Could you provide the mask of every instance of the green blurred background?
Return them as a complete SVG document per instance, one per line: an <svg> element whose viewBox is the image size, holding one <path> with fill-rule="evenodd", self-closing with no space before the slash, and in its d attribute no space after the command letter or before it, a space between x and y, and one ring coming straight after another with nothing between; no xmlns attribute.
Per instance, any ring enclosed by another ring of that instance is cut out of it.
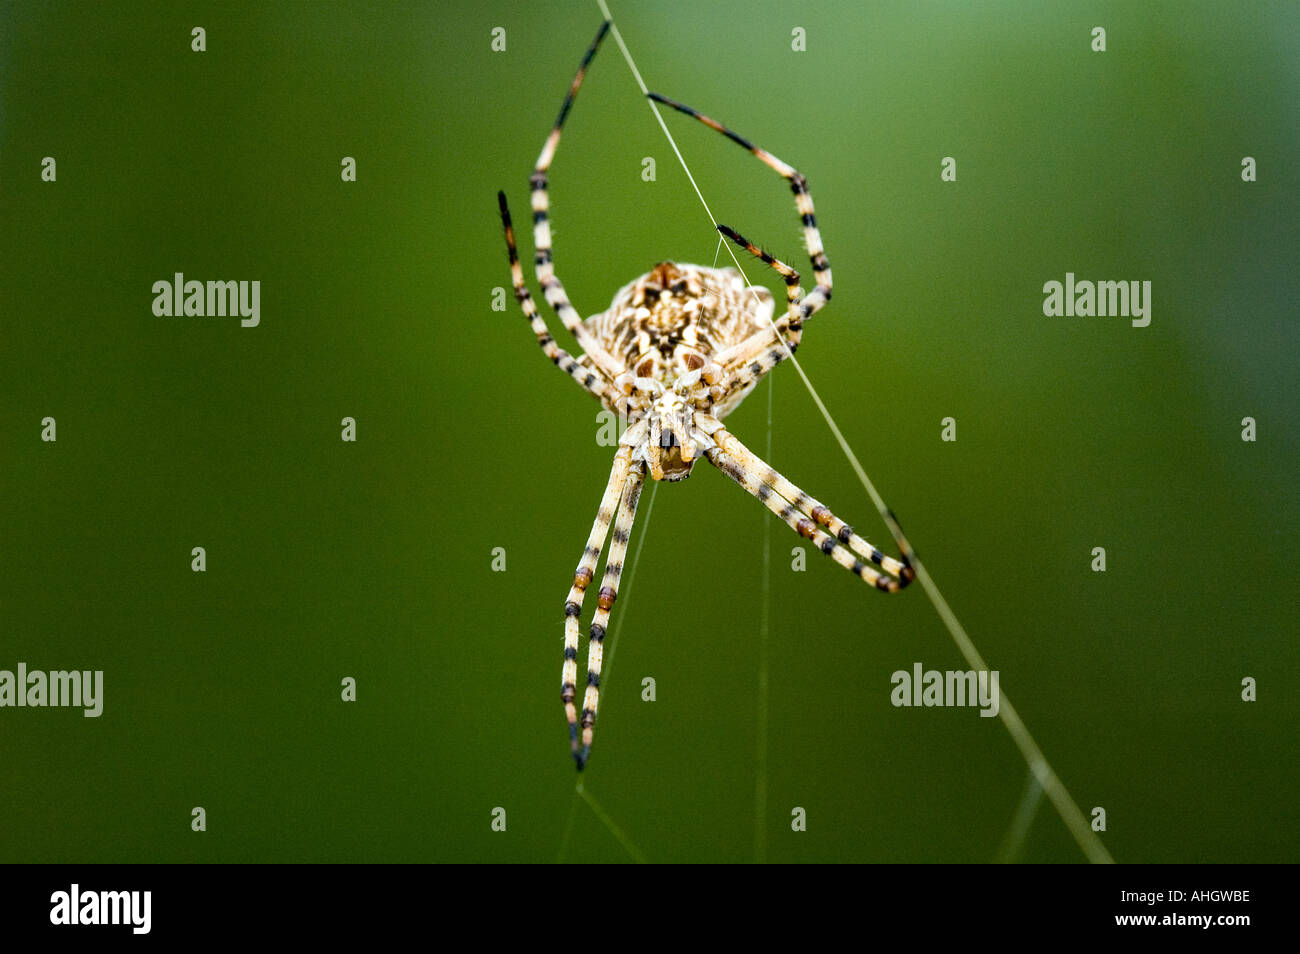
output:
<svg viewBox="0 0 1300 954"><path fill-rule="evenodd" d="M561 608L612 454L595 443L597 405L545 362L517 310L492 311L492 289L509 284L493 193L503 187L526 222L527 177L599 15L595 4L9 3L0 8L0 668L104 669L106 711L0 709L0 861L552 861L596 860L631 857L575 790L560 702ZM1297 860L1296 338L1300 40L1296 3L716 4L622 2L612 9L649 85L716 116L808 174L835 276L835 301L808 326L800 361L1083 811L1107 809L1106 845L1119 862ZM893 670L967 668L921 590L886 599L811 552L806 573L789 569L796 537L706 464L690 482L647 490L632 545L647 541L614 615L620 631L585 789L652 861L744 861L756 857L755 778L766 774L766 856L773 861L988 861L998 856L1025 790L1026 769L1000 722L967 709L894 709L889 700ZM612 42L596 58L551 176L557 269L584 315L661 259L712 264L718 240ZM666 117L716 215L808 272L790 192L769 170L702 126ZM772 462L878 541L888 536L792 367L773 375ZM260 279L262 322L153 316L151 284L180 270L193 279ZM1153 321L1044 317L1041 288L1065 275L1153 282ZM1012 857L1030 862L1084 858L1046 801ZM769 740L765 768L757 749L764 534L771 536ZM728 422L752 448L768 443L766 383ZM1242 677L1258 679L1259 702L1240 702ZM342 677L358 679L358 702L339 701ZM207 548L207 573L190 572L191 547ZM358 182L340 181L341 157L357 158ZM58 443L38 439L44 416L57 418ZM958 442L940 442L940 419L956 418ZM1258 160L1258 182L1240 180L1242 156ZM57 158L57 183L40 181L42 157ZM957 182L940 182L942 157L957 158ZM191 27L206 28L207 52L190 52ZM1091 52L1092 26L1107 28L1107 52ZM1107 548L1108 572L1089 570L1094 546ZM191 807L206 808L208 831L190 831ZM340 441L342 417L357 419L357 443ZM1258 442L1240 440L1242 417L1258 420ZM506 548L507 572L491 572L492 548ZM793 807L807 810L807 832L790 831ZM657 702L641 701L642 678L657 680ZM507 832L490 830L494 807L507 809ZM807 52L791 51L792 28L806 29Z"/></svg>

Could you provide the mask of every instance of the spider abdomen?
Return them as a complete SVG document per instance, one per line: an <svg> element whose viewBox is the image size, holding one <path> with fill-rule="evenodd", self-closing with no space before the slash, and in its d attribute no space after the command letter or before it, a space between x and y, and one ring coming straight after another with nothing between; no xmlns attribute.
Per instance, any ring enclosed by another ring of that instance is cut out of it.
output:
<svg viewBox="0 0 1300 954"><path fill-rule="evenodd" d="M695 265L663 262L618 291L607 310L588 318L585 323L603 347L639 377L654 378L669 386L674 377L696 369L717 353L769 326L774 308L772 294L763 286L748 287L735 268L719 269Z"/></svg>

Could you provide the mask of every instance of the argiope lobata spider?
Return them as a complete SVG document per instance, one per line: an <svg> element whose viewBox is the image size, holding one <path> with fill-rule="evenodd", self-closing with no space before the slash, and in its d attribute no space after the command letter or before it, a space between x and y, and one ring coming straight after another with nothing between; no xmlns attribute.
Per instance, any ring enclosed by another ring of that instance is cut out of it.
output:
<svg viewBox="0 0 1300 954"><path fill-rule="evenodd" d="M763 377L799 346L804 322L830 300L832 281L805 178L784 162L695 110L653 92L648 96L698 120L736 142L786 179L794 193L817 286L805 297L797 272L722 224L718 231L775 270L786 284L787 310L774 324L774 296L764 287L749 288L738 270L663 262L619 291L606 311L583 320L569 301L553 264L549 220L548 175L565 121L590 63L611 25L606 21L587 50L530 178L537 277L546 300L584 351L576 359L554 341L525 284L505 195L498 194L515 295L547 357L610 410L628 419L601 502L566 601L562 695L574 758L580 771L588 760L598 704L603 645L645 476L658 481L685 480L701 455L836 562L884 593L899 592L914 578L907 542L893 516L887 521L902 558L887 557L826 508L755 455L721 424ZM581 713L581 739L576 705L579 622L585 592L592 581L612 523L612 537L589 636L586 692Z"/></svg>

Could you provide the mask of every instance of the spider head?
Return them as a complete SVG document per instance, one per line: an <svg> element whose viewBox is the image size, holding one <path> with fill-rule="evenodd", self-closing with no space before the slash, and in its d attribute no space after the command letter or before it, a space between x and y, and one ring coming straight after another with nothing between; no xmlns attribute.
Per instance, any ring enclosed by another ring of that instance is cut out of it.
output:
<svg viewBox="0 0 1300 954"><path fill-rule="evenodd" d="M659 395L651 405L644 419L643 438L636 443L634 456L646 461L651 477L656 480L679 481L688 477L699 455L716 445L711 437L696 425L694 409L681 395L672 390Z"/></svg>

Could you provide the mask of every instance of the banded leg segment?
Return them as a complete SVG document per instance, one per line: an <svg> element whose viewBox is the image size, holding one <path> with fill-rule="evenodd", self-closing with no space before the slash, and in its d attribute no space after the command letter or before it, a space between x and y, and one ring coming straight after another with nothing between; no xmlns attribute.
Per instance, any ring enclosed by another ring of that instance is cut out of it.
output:
<svg viewBox="0 0 1300 954"><path fill-rule="evenodd" d="M759 331L716 355L714 360L723 368L727 376L723 383L728 394L749 387L798 348L802 333L802 319L799 308L802 297L799 274L791 267L760 248L727 226L719 225L718 229L725 236L780 274L786 286L787 312L771 327Z"/></svg>
<svg viewBox="0 0 1300 954"><path fill-rule="evenodd" d="M525 282L518 256L513 228L506 198L504 192L498 192L498 198L509 258L514 294L544 353L555 365L575 379L585 390L604 402L607 391L605 379L583 366L555 342L544 320L538 311Z"/></svg>
<svg viewBox="0 0 1300 954"><path fill-rule="evenodd" d="M718 445L706 453L710 462L754 496L796 532L809 540L837 563L883 592L894 593L904 588L916 577L911 565L911 549L896 522L891 520L889 525L902 555L902 560L887 556L859 535L821 503L807 494L755 455L728 431L721 429L712 436Z"/></svg>
<svg viewBox="0 0 1300 954"><path fill-rule="evenodd" d="M685 105L654 92L649 92L650 98L696 119L744 148L787 180L795 197L817 286L799 305L799 316L801 323L827 303L831 299L832 277L816 221L814 205L804 176L786 163L714 120Z"/></svg>
<svg viewBox="0 0 1300 954"><path fill-rule="evenodd" d="M578 737L578 718L576 708L576 679L579 642L579 619L586 589L592 580L621 495L627 481L631 460L631 447L620 447L615 456L609 479L565 604L564 658L561 696L569 729L571 748L575 760L579 760Z"/></svg>
<svg viewBox="0 0 1300 954"><path fill-rule="evenodd" d="M582 732L582 747L576 758L579 771L584 767L589 757L599 699L599 683L603 660L603 643L626 557L629 538L644 481L645 465L639 461L633 463L628 471L618 515L613 528L608 559L598 597L598 607L591 625L588 647L588 675L581 720Z"/></svg>
<svg viewBox="0 0 1300 954"><path fill-rule="evenodd" d="M714 439L725 452L743 466L755 472L763 482L828 531L835 539L888 573L899 578L903 587L915 577L910 568L911 549L900 528L895 533L896 521L889 527L901 554L902 560L887 556L861 536L820 502L794 484L756 455L726 429L714 433Z"/></svg>
<svg viewBox="0 0 1300 954"><path fill-rule="evenodd" d="M549 220L548 173L558 146L563 126L591 62L610 27L609 21L605 21L588 49L572 82L553 127L544 145L530 179L534 234L536 275L546 300L597 367L612 381L623 369L587 329L580 315L569 301L563 285L554 270L551 232Z"/></svg>

